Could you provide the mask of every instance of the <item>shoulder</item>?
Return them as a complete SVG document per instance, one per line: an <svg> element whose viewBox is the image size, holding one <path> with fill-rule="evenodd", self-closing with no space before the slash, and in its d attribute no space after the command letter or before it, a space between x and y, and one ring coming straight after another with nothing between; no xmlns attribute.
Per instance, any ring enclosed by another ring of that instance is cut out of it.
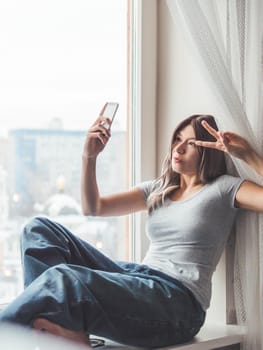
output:
<svg viewBox="0 0 263 350"><path fill-rule="evenodd" d="M219 185L225 184L229 185L238 183L244 181L239 177L226 174L225 174L218 177L214 180L215 183Z"/></svg>
<svg viewBox="0 0 263 350"><path fill-rule="evenodd" d="M158 181L156 180L150 180L139 183L136 187L139 188L144 194L146 200L152 192L158 187Z"/></svg>
<svg viewBox="0 0 263 350"><path fill-rule="evenodd" d="M230 175L222 175L213 181L215 182L213 182L221 196L224 197L229 197L232 201L235 197L237 192L244 180L239 177L234 176Z"/></svg>
<svg viewBox="0 0 263 350"><path fill-rule="evenodd" d="M151 192L152 192L154 184L154 180L146 180L148 181L144 181L136 185L138 186L135 187L139 188L144 194L146 200Z"/></svg>

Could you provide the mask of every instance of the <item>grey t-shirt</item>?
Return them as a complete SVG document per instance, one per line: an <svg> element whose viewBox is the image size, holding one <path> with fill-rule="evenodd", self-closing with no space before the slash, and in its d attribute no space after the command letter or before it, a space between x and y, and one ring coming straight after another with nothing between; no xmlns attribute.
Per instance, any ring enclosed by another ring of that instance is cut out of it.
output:
<svg viewBox="0 0 263 350"><path fill-rule="evenodd" d="M204 310L208 308L210 304L211 294L211 278L222 253L233 224L237 211L234 205L236 192L243 180L229 175L222 175L212 182L206 185L187 199L179 201L166 200L163 206L153 211L147 220L146 228L148 237L150 240L150 246L143 262L152 268L157 269L179 280L192 291ZM146 201L154 186L154 181L142 182L139 186L145 194Z"/></svg>

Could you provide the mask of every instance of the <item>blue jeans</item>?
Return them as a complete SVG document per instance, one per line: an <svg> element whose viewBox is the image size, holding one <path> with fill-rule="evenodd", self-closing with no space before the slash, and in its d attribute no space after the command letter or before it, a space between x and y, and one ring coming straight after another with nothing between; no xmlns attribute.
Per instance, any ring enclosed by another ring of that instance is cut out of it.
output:
<svg viewBox="0 0 263 350"><path fill-rule="evenodd" d="M147 266L133 263L115 262L104 255L86 242L75 236L60 224L51 221L46 218L37 217L31 220L24 228L21 246L25 285L25 290L5 309L0 314L0 320L12 322L30 326L37 317L45 318L68 329L85 332L110 339L127 345L151 348L166 346L191 340L203 325L205 317L205 313L190 291L177 280L159 271L152 269Z"/></svg>

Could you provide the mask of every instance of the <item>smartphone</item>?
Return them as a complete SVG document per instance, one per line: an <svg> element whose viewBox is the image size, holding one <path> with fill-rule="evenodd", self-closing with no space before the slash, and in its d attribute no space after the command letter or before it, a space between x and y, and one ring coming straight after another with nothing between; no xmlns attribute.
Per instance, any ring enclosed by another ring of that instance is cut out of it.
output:
<svg viewBox="0 0 263 350"><path fill-rule="evenodd" d="M111 125L113 121L116 113L118 109L119 105L118 103L112 102L107 102L103 112L102 115L104 117L110 119L111 123ZM110 128L110 125L106 124L105 127Z"/></svg>

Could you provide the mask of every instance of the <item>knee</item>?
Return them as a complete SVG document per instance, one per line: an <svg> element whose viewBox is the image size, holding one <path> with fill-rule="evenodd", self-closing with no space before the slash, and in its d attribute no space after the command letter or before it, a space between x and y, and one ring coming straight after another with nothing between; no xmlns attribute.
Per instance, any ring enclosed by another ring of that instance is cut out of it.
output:
<svg viewBox="0 0 263 350"><path fill-rule="evenodd" d="M22 244L26 242L31 242L37 239L41 236L46 232L45 227L47 227L47 225L49 221L50 220L44 217L37 217L37 216L32 218L25 224L21 234L21 240Z"/></svg>
<svg viewBox="0 0 263 350"><path fill-rule="evenodd" d="M32 218L24 225L24 228L22 232L23 233L29 233L31 232L38 227L40 227L46 224L46 223L50 220L45 217L36 216Z"/></svg>

